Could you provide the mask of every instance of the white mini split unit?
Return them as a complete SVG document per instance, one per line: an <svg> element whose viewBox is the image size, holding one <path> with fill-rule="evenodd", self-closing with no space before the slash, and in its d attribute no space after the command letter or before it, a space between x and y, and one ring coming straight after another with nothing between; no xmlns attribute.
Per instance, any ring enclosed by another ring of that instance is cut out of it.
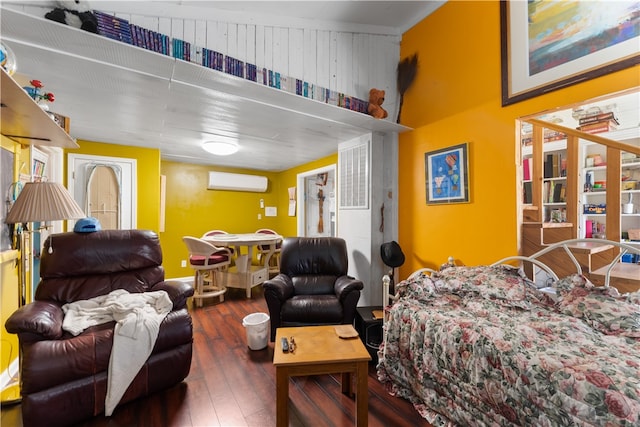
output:
<svg viewBox="0 0 640 427"><path fill-rule="evenodd" d="M268 185L268 179L263 176L231 173L217 172L209 172L208 189L251 192L266 192Z"/></svg>

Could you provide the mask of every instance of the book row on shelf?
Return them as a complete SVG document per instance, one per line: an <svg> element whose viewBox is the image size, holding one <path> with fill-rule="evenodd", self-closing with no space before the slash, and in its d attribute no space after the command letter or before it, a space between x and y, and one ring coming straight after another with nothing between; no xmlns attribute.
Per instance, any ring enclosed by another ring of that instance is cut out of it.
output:
<svg viewBox="0 0 640 427"><path fill-rule="evenodd" d="M35 159L34 158L33 165L33 175L36 176L41 177L45 175L45 168L46 164L42 161Z"/></svg>
<svg viewBox="0 0 640 427"><path fill-rule="evenodd" d="M544 204L562 203L566 203L566 182L561 182L545 181L543 185L543 196L542 200ZM533 200L532 181L523 182L523 202L526 204L531 204Z"/></svg>
<svg viewBox="0 0 640 427"><path fill-rule="evenodd" d="M543 165L543 176L545 179L566 177L567 170L566 172L567 158L560 153L551 153L546 155ZM533 168L532 164L533 160L530 156L523 159L523 180L527 181L532 179Z"/></svg>
<svg viewBox="0 0 640 427"><path fill-rule="evenodd" d="M548 142L566 139L567 138L567 134L563 132L547 129L545 129L543 133L543 138L544 142ZM528 131L522 136L522 144L526 146L532 145L533 141L533 136L532 132Z"/></svg>
<svg viewBox="0 0 640 427"><path fill-rule="evenodd" d="M603 112L599 110L597 112L579 116L578 121L579 125L575 129L591 134L595 134L617 130L620 124L613 111ZM559 131L544 128L543 137L544 142L548 142L566 139L568 135ZM531 145L533 141L532 126L527 126L523 129L522 144L526 146Z"/></svg>
<svg viewBox="0 0 640 427"><path fill-rule="evenodd" d="M566 202L566 182L559 182L545 181L543 187L543 198L544 202L549 203L562 203Z"/></svg>
<svg viewBox="0 0 640 427"><path fill-rule="evenodd" d="M103 36L178 59L198 64L208 68L307 98L366 114L368 113L368 101L325 88L290 76L237 59L219 52L153 31L130 23L126 20L100 11L94 11L98 22L98 33Z"/></svg>
<svg viewBox="0 0 640 427"><path fill-rule="evenodd" d="M606 234L606 225L597 221L586 219L585 222L585 238L605 238Z"/></svg>

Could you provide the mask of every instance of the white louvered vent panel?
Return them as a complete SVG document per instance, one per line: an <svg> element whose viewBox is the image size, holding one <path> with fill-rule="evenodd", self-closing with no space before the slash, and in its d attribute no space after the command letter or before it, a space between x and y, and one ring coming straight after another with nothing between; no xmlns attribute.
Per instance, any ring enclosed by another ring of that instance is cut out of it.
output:
<svg viewBox="0 0 640 427"><path fill-rule="evenodd" d="M368 209L369 177L369 142L368 142L345 149L339 151L339 163L340 203L340 208L347 209Z"/></svg>

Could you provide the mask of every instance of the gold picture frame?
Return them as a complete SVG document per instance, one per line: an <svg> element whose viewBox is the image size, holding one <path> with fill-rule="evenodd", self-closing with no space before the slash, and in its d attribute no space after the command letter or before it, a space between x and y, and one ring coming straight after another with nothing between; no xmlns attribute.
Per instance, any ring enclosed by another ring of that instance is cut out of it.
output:
<svg viewBox="0 0 640 427"><path fill-rule="evenodd" d="M519 1L501 0L500 5L502 89L502 105L505 106L574 84L640 64L640 17L632 1L605 2L601 1ZM593 22L600 23L596 27Z"/></svg>

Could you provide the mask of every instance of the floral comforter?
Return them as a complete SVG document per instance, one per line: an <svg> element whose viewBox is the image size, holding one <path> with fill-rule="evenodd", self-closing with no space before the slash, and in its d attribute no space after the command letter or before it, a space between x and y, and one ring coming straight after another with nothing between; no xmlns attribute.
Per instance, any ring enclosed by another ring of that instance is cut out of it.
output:
<svg viewBox="0 0 640 427"><path fill-rule="evenodd" d="M556 282L557 296L555 300L531 286L517 269L506 266L449 268L431 276L405 280L397 285L399 300L387 309L386 340L380 347L377 375L391 394L408 399L427 420L435 425L488 426L522 425L527 426L640 426L640 293L619 295L615 288L595 287L582 276L574 275Z"/></svg>

